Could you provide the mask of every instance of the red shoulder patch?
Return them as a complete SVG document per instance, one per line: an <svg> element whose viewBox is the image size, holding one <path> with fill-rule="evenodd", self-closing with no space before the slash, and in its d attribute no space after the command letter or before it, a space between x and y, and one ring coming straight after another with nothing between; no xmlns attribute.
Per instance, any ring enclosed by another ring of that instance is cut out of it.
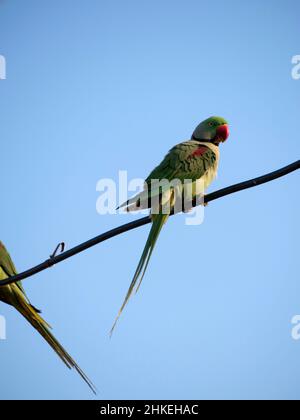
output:
<svg viewBox="0 0 300 420"><path fill-rule="evenodd" d="M201 156L207 152L208 148L208 147L202 145L200 146L190 155L189 156L188 158L197 157Z"/></svg>

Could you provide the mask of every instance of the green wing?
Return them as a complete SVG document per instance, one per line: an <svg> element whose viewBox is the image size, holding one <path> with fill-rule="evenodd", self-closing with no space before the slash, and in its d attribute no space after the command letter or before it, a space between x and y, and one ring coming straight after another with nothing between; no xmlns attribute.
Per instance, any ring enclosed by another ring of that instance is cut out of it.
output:
<svg viewBox="0 0 300 420"><path fill-rule="evenodd" d="M187 141L174 146L168 153L163 160L151 173L146 180L146 184L150 185L152 179L166 179L170 181L176 177L182 181L185 179L191 179L195 181L203 176L208 169L216 162L216 154L208 147L201 145L195 141ZM196 154L195 152L201 148L203 153Z"/></svg>
<svg viewBox="0 0 300 420"><path fill-rule="evenodd" d="M0 240L0 266L5 274L9 277L13 277L13 276L17 275L17 271L13 262L10 256L10 255L2 242ZM29 299L27 297L24 289L21 282L16 282L17 285L22 292L23 292L27 299Z"/></svg>
<svg viewBox="0 0 300 420"><path fill-rule="evenodd" d="M11 277L17 274L17 272L13 262L8 252L2 242L0 242L0 265L1 267L8 277Z"/></svg>
<svg viewBox="0 0 300 420"><path fill-rule="evenodd" d="M191 140L179 144L173 147L168 153L163 160L150 174L145 181L148 188L121 205L118 208L126 207L126 211L134 211L138 209L142 209L149 208L151 199L158 196L164 192L164 186L167 191L170 188L168 182L178 179L182 182L187 179L191 179L193 181L200 179L206 172L210 168L215 165L217 157L213 151L208 147L196 141ZM169 181L164 184L162 182L157 183L152 180L164 180Z"/></svg>

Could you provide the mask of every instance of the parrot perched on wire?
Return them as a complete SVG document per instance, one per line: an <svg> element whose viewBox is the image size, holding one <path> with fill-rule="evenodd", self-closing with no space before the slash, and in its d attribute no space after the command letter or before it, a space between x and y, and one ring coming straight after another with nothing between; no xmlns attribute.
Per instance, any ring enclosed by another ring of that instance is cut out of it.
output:
<svg viewBox="0 0 300 420"><path fill-rule="evenodd" d="M191 194L193 199L198 194L196 186L196 182L200 181L204 191L217 175L219 156L219 144L226 141L229 135L229 129L227 121L224 118L213 116L200 123L194 131L190 140L181 143L173 147L158 166L154 169L145 181L145 187L143 191L118 207L123 208L129 212L150 208L152 223L151 229L142 254L125 299L121 307L111 330L112 333L119 318L130 297L134 290L138 290L142 281L159 234L164 224L168 218L178 199L182 202L182 198L188 185L191 185ZM181 187L170 187L170 182L176 179L181 182ZM189 180L191 182L185 184L185 180ZM168 209L164 212L162 208Z"/></svg>
<svg viewBox="0 0 300 420"><path fill-rule="evenodd" d="M53 349L69 369L74 368L88 385L95 394L96 392L95 387L85 374L71 357L51 333L49 324L40 316L40 311L31 304L25 292L21 282L17 282L9 285L0 286L0 301L1 301L12 306L20 312L26 319L41 335ZM17 273L15 266L9 254L4 245L0 241L0 281L16 275Z"/></svg>

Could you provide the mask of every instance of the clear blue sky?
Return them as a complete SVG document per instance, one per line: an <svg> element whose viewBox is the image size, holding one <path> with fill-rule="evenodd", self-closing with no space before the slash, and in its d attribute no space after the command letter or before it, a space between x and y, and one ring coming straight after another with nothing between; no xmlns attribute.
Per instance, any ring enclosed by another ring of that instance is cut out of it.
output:
<svg viewBox="0 0 300 420"><path fill-rule="evenodd" d="M110 1L44 0L4 1L0 3L0 52L7 60L7 80L0 80L2 197L1 204L1 239L8 247L19 270L24 270L47 258L59 241L64 240L68 247L135 218L131 215L99 216L96 211L96 183L101 178L117 178L118 171L127 169L130 177L145 177L172 145L188 138L199 121L213 114L224 116L230 122L231 137L221 149L219 176L210 191L277 169L299 158L299 116L300 82L291 78L292 56L300 53L299 0L213 1ZM211 203L205 211L205 222L199 226L185 226L183 216L172 217L162 233L139 294L131 300L111 341L108 332L130 282L148 232L148 226L118 237L23 282L28 294L54 328L54 333L96 384L103 399L178 398L300 398L300 343L291 339L291 317L300 313L299 248L299 174L295 173L276 181ZM1 367L0 398L93 398L89 390L76 374L67 370L53 352L22 318L10 308L1 303L0 312L7 320L7 341L0 341Z"/></svg>

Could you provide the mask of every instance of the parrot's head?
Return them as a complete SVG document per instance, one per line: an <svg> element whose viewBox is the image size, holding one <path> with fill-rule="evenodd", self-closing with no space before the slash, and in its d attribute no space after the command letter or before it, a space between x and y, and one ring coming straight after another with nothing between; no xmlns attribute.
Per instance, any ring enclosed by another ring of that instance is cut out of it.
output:
<svg viewBox="0 0 300 420"><path fill-rule="evenodd" d="M216 145L218 145L222 142L226 141L229 135L229 129L227 121L221 117L214 116L205 120L199 124L193 132L192 139L203 142L210 142Z"/></svg>

